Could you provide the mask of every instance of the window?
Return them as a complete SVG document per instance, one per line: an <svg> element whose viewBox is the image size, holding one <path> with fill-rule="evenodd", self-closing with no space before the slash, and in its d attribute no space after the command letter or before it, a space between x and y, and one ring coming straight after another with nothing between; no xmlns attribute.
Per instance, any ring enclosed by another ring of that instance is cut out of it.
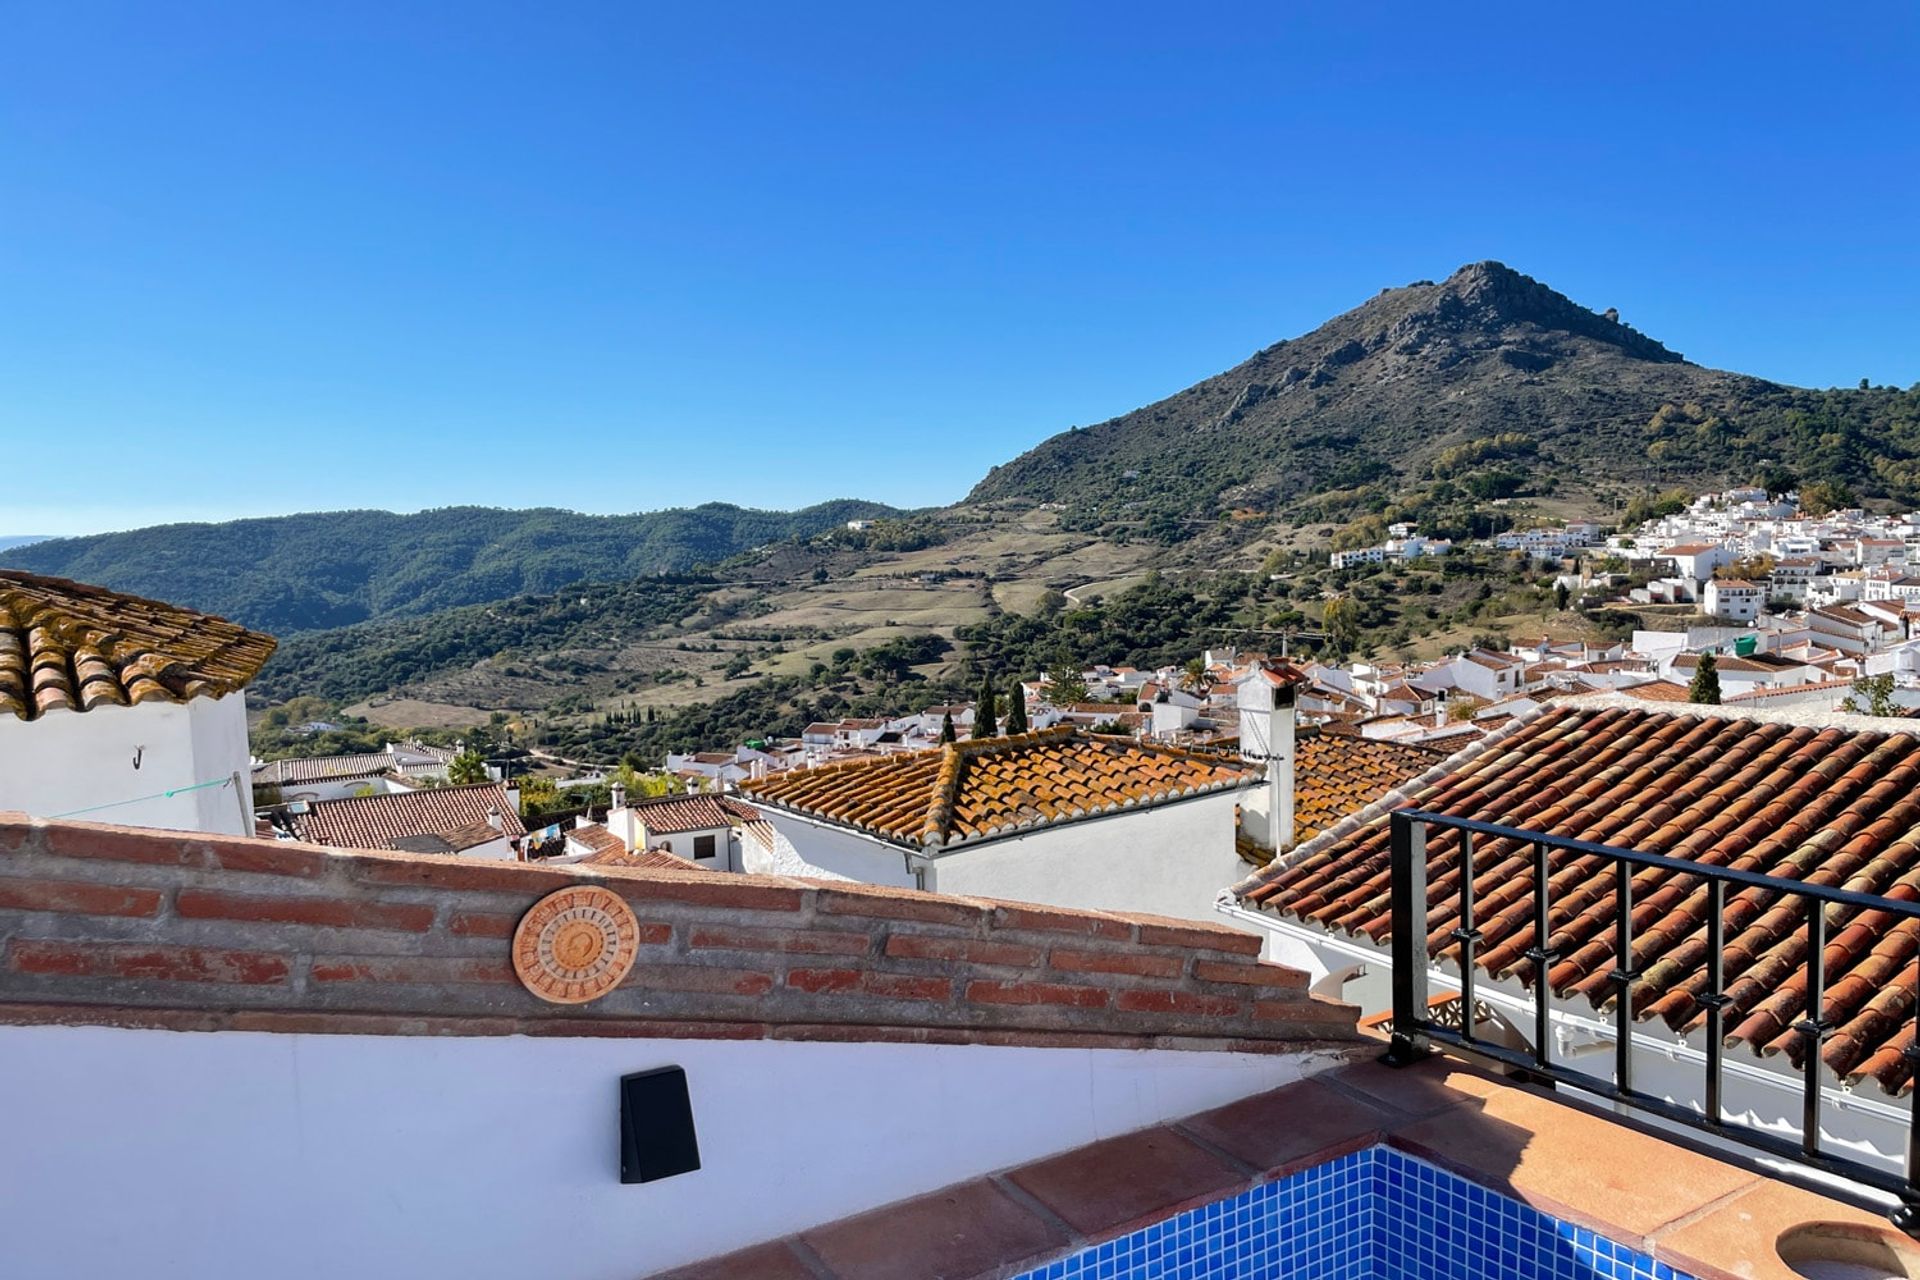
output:
<svg viewBox="0 0 1920 1280"><path fill-rule="evenodd" d="M694 847L694 855L696 859L712 859L716 853L716 837L712 835L695 836Z"/></svg>

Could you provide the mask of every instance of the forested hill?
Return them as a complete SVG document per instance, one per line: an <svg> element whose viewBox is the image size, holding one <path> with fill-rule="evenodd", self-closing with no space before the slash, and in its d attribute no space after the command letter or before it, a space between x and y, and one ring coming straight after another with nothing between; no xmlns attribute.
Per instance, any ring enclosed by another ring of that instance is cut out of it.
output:
<svg viewBox="0 0 1920 1280"><path fill-rule="evenodd" d="M606 581L690 568L794 536L809 537L854 519L899 514L878 503L840 499L789 513L716 504L623 516L592 516L552 509L446 508L405 515L379 511L340 511L202 524L182 524L43 542L0 550L0 565L88 582L206 610L276 634L342 626L370 619L419 615L451 607L548 591L582 580Z"/></svg>
<svg viewBox="0 0 1920 1280"><path fill-rule="evenodd" d="M1704 487L1766 475L1774 485L1823 479L1871 497L1920 503L1920 388L1810 391L1698 366L1622 322L1613 310L1600 314L1499 263L1464 266L1446 280L1390 289L1301 337L1268 347L1233 369L1123 417L1062 433L990 473L971 494L973 500L1016 498L1060 503L1081 526L1112 520L1161 525L1165 541L1181 537L1179 524L1229 513L1335 520L1397 504L1402 517L1441 527L1448 504L1533 492L1606 487L1608 500L1651 487Z"/></svg>

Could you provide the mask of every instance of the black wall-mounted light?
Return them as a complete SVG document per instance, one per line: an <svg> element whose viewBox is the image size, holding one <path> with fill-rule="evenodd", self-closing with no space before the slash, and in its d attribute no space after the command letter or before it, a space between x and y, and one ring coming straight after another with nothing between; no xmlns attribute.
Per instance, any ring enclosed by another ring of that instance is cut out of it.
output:
<svg viewBox="0 0 1920 1280"><path fill-rule="evenodd" d="M623 1184L644 1183L698 1170L701 1166L685 1071L677 1065L623 1076L620 1082L621 1110L621 1180Z"/></svg>

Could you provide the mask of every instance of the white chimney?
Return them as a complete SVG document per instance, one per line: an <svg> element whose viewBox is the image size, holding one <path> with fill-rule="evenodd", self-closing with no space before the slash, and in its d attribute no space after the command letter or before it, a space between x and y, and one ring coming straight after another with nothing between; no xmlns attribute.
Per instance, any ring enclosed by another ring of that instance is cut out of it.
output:
<svg viewBox="0 0 1920 1280"><path fill-rule="evenodd" d="M618 811L626 808L626 792L624 786L618 782L614 782L610 789L610 811Z"/></svg>
<svg viewBox="0 0 1920 1280"><path fill-rule="evenodd" d="M1277 852L1293 844L1295 833L1296 688L1306 678L1288 663L1257 662L1240 682L1235 698L1240 711L1241 754L1245 760L1265 765L1267 785L1264 801L1264 828L1250 826L1251 833Z"/></svg>
<svg viewBox="0 0 1920 1280"><path fill-rule="evenodd" d="M504 832L504 821L499 809L490 807L487 813L486 818L489 825L498 832Z"/></svg>

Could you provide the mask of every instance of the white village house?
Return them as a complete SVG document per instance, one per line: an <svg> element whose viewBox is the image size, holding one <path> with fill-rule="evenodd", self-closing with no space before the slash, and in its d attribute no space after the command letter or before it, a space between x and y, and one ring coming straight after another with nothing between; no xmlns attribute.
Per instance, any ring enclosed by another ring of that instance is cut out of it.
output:
<svg viewBox="0 0 1920 1280"><path fill-rule="evenodd" d="M1236 809L1247 792L1260 785L1264 770L1233 758L1060 729L954 743L941 748L799 770L745 784L744 792L796 854L799 865L759 866L755 845L745 845L747 871L769 870L1048 904L1212 920L1212 898L1241 871L1235 848Z"/></svg>
<svg viewBox="0 0 1920 1280"><path fill-rule="evenodd" d="M77 815L127 825L241 834L254 832L244 689L275 649L274 639L213 616L88 585L12 571L0 572L0 807L42 816Z"/></svg>

